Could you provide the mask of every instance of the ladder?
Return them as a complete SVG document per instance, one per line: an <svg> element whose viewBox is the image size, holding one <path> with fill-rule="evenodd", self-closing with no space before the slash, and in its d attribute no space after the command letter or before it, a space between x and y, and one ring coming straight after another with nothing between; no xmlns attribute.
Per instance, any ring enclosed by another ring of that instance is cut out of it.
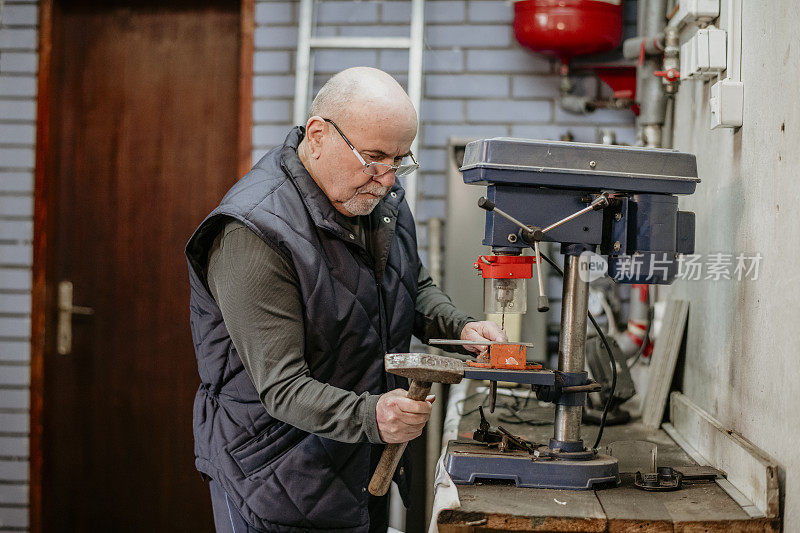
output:
<svg viewBox="0 0 800 533"><path fill-rule="evenodd" d="M422 87L422 64L424 25L424 0L410 0L411 12L410 33L409 37L319 37L314 35L314 12L315 0L300 0L298 43L296 58L293 118L294 124L299 125L305 124L308 110L314 69L311 53L316 49L407 49L409 53L408 82L408 94L419 116L421 107ZM404 178L404 187L406 191L406 199L412 214L415 214L417 191L417 177L416 172ZM418 155L419 133L413 141L411 151Z"/></svg>

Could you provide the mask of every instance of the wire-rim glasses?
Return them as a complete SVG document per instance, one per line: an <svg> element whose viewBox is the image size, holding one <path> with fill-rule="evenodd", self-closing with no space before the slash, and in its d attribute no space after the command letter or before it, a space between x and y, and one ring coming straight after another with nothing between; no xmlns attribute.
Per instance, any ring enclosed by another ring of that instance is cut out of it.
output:
<svg viewBox="0 0 800 533"><path fill-rule="evenodd" d="M363 172L368 175L375 177L381 176L394 169L396 177L403 177L417 170L419 165L410 150L408 155L413 163L391 165L386 163L372 162L367 163L361 155L337 125L332 120L325 118L324 120L332 125L337 131L364 167Z"/></svg>

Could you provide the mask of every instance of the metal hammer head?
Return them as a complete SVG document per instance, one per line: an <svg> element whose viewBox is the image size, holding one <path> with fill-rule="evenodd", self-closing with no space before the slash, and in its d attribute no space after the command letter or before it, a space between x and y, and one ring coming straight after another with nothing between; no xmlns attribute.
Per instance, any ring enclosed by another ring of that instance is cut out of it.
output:
<svg viewBox="0 0 800 533"><path fill-rule="evenodd" d="M462 361L452 358L422 353L393 353L385 355L385 367L388 372L418 381L445 383L459 383L463 377L465 365Z"/></svg>

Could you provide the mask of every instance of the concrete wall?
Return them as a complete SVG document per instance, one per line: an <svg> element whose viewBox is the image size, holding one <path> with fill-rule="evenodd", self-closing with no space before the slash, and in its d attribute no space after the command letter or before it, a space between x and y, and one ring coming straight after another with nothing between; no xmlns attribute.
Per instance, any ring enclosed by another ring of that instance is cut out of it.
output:
<svg viewBox="0 0 800 533"><path fill-rule="evenodd" d="M734 269L738 253L763 255L758 280L682 281L670 289L671 296L690 299L687 360L683 378L686 395L725 424L773 456L782 467L781 482L786 495L784 531L800 531L800 457L796 452L800 437L800 419L797 414L800 397L800 372L796 334L800 318L800 222L800 179L800 108L797 104L797 86L800 81L800 15L796 2L785 0L778 2L744 2L742 52L742 79L745 87L744 124L738 131L709 129L709 83L691 82L683 83L676 100L674 147L697 155L701 183L694 196L681 200L682 208L697 212L697 254L732 253Z"/></svg>
<svg viewBox="0 0 800 533"><path fill-rule="evenodd" d="M615 129L619 142L634 142L633 117L629 111L601 111L585 117L574 117L557 108L558 82L553 63L522 50L514 41L511 28L512 5L503 0L427 0L426 5L426 32L421 139L418 217L421 247L427 243L426 222L430 217L444 218L445 196L446 143L449 136L483 137L505 135L555 140L568 131L579 141L594 142L598 125ZM30 300L34 142L37 53L37 1L5 0L0 28L0 531L27 530ZM254 160L271 147L282 142L290 127L294 85L294 52L297 41L297 0L257 1L254 67ZM318 18L321 35L408 35L408 2L402 0L320 1ZM365 50L346 52L321 52L316 55L316 88L333 73L354 65L378 66L394 74L405 84L406 52ZM635 0L626 0L627 33L632 33L635 22ZM605 92L592 78L584 83L584 90Z"/></svg>
<svg viewBox="0 0 800 533"><path fill-rule="evenodd" d="M28 520L28 420L30 369L30 295L31 281L34 143L37 54L37 2L6 1L2 9L2 25L0 29L0 530L27 528Z"/></svg>

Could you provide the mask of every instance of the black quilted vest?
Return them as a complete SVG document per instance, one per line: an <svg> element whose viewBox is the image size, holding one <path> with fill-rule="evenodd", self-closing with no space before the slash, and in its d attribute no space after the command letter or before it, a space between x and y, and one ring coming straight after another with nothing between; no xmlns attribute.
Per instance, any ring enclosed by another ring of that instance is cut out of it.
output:
<svg viewBox="0 0 800 533"><path fill-rule="evenodd" d="M349 233L335 222L333 206L302 165L296 151L304 130L298 127L291 131L283 146L271 150L229 192L193 234L187 246L191 291L190 318L201 383L194 405L194 425L196 468L222 484L231 502L252 525L267 531L323 530L328 531L367 531L369 524L367 505L370 459L376 457L382 446L365 443L347 444L310 434L268 416L226 330L219 308L207 289L204 272L211 243L228 217L236 218L291 261L297 271L304 306L305 358L314 379L348 390L378 394L405 383L384 371L383 355L388 352L408 352L411 337L418 275L418 261L414 223L401 188L397 184L372 213L374 224L379 224L374 236L381 255L377 265L368 264L358 252ZM396 477L404 494L406 475Z"/></svg>

